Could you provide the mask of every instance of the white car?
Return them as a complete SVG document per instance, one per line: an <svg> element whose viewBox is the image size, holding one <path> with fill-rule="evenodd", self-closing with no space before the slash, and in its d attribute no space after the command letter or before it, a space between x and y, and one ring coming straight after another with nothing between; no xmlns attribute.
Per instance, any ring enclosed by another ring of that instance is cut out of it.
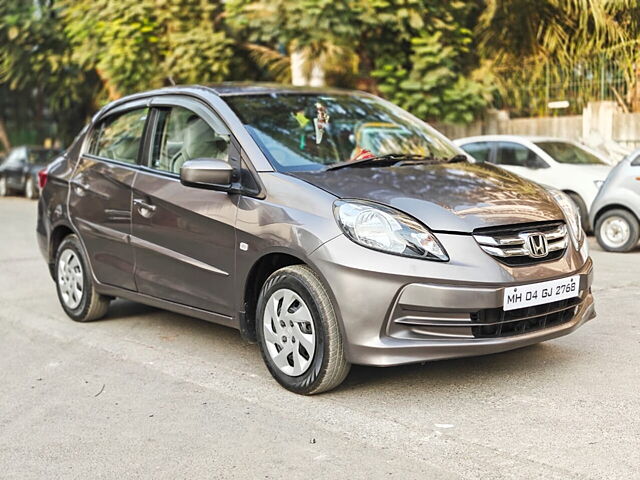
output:
<svg viewBox="0 0 640 480"><path fill-rule="evenodd" d="M588 212L601 186L612 168L600 154L573 141L549 137L537 137L506 135L485 135L458 139L453 142L478 162L490 162L527 179L563 191L569 195L580 210L582 221L585 229L589 229Z"/></svg>

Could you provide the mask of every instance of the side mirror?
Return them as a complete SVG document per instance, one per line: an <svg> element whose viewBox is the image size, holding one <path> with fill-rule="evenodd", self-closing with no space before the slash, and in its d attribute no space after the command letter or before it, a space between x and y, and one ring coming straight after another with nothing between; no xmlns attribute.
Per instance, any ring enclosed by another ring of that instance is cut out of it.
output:
<svg viewBox="0 0 640 480"><path fill-rule="evenodd" d="M186 161L182 166L180 170L180 180L183 185L196 188L226 191L230 190L232 186L233 167L226 162L218 159L203 158Z"/></svg>

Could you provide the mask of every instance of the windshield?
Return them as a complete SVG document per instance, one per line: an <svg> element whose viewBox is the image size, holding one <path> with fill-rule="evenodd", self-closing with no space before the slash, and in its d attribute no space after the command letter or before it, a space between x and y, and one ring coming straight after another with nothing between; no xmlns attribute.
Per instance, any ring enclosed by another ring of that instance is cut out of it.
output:
<svg viewBox="0 0 640 480"><path fill-rule="evenodd" d="M554 159L558 162L568 164L605 164L602 160L595 155L587 151L575 144L571 143L555 141L545 141L541 142L536 142L536 145L542 149Z"/></svg>
<svg viewBox="0 0 640 480"><path fill-rule="evenodd" d="M449 158L460 153L447 139L430 127L401 109L374 97L356 94L284 94L235 96L225 97L227 102L240 118L252 136L277 170L284 171L319 170L338 163L389 154L410 154L441 158Z"/></svg>

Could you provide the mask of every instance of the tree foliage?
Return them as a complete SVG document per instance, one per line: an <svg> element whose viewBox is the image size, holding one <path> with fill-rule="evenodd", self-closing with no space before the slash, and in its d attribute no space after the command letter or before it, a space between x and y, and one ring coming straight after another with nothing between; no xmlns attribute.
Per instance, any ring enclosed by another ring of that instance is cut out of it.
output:
<svg viewBox="0 0 640 480"><path fill-rule="evenodd" d="M386 97L425 119L456 123L470 122L492 103L497 89L517 88L503 73L509 68L524 67L531 78L541 74L545 65L566 63L593 52L624 58L627 77L639 76L640 4L635 0L448 0L231 0L0 0L0 92L13 91L24 97L24 109L34 108L33 116L43 125L42 116L52 116L63 129L61 136L66 139L88 113L106 101L133 92L172 84L207 83L229 80L262 80L291 81L292 71L302 70L307 77L319 68L327 85L363 89Z"/></svg>
<svg viewBox="0 0 640 480"><path fill-rule="evenodd" d="M38 6L32 2L26 2L22 0L0 0L0 83L4 90L18 93L22 101L18 107L30 111L44 135L57 133L64 138L70 135L69 122L73 130L76 118L86 118L87 110L91 110L92 98L96 92L94 78L91 73L84 70L73 60L72 50L64 31L63 25L57 17L57 10L47 5ZM58 123L59 132L44 132L42 121L46 110L50 111L54 117L69 121ZM15 103L15 99L6 99L0 106L11 100Z"/></svg>
<svg viewBox="0 0 640 480"><path fill-rule="evenodd" d="M232 43L221 26L222 3L202 0L66 0L63 3L63 14L66 25L66 31L74 47L74 59L87 68L93 68L101 78L110 99L135 91L176 83L209 83L224 80L229 73L229 66L233 52L231 47Z"/></svg>

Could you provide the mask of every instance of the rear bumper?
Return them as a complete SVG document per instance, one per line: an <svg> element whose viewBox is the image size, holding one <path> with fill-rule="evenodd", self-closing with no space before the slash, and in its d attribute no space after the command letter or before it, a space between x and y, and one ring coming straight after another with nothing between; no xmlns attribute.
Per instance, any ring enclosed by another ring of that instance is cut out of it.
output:
<svg viewBox="0 0 640 480"><path fill-rule="evenodd" d="M450 265L419 261L418 268L428 268L420 279L409 260L375 252L365 254L373 268L365 270L345 266L342 259L347 259L351 265L359 263L349 252L352 242L338 240L341 252L337 255L320 251L313 254L314 263L329 285L340 314L347 357L351 363L378 366L387 366L495 353L518 348L566 335L596 316L591 289L593 271L591 259L581 260L576 252L569 253L571 257L530 268L508 269L512 274L508 279L505 270L489 268L489 264L481 264L474 268L469 265ZM511 320L522 326L522 330L490 332L477 328L487 325L481 321L496 313L502 324L503 291L507 287L576 275L580 275L579 298L547 309L520 312L526 320ZM466 251L481 262L489 256L472 249L475 243L457 236L461 255ZM399 273L409 267L409 275ZM451 273L450 277L439 279L446 273ZM456 245L448 245L450 252ZM571 268L577 264L583 265L578 268Z"/></svg>

